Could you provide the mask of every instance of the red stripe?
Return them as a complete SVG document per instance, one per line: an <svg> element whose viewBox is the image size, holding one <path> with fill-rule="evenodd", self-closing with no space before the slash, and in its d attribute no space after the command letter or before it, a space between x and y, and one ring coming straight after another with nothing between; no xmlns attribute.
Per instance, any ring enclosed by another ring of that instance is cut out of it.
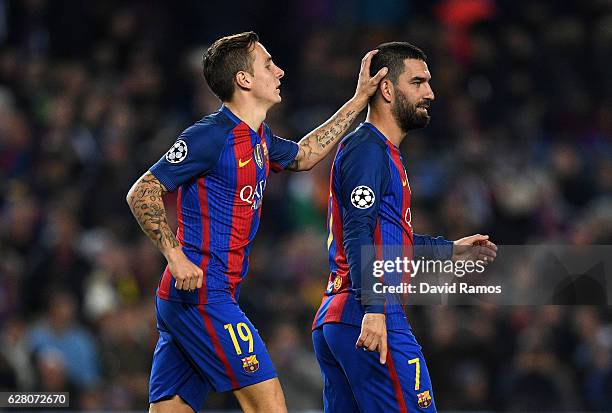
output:
<svg viewBox="0 0 612 413"><path fill-rule="evenodd" d="M269 172L270 166L269 155L269 151L266 137L265 132L264 123L262 123L258 132L261 139L262 153L265 170L265 175L263 176L267 179ZM258 210L258 218L260 221L263 207L261 206ZM247 262L249 261L250 257L247 256Z"/></svg>
<svg viewBox="0 0 612 413"><path fill-rule="evenodd" d="M408 412L407 408L402 391L401 386L397 372L394 365L390 350L387 352L386 363L388 369L398 405L401 413L406 413Z"/></svg>
<svg viewBox="0 0 612 413"><path fill-rule="evenodd" d="M184 228L182 208L182 194L183 190L182 186L178 188L177 197L177 216L178 226L176 236L178 241L181 246L183 245L184 235ZM170 293L171 284L173 277L167 265L158 286L158 297L165 299L169 299Z"/></svg>
<svg viewBox="0 0 612 413"><path fill-rule="evenodd" d="M347 300L350 293L343 293L341 294L336 294L330 297L331 302L328 307L324 318L324 322L336 322L341 321L342 314Z"/></svg>
<svg viewBox="0 0 612 413"><path fill-rule="evenodd" d="M324 303L326 299L330 298L329 297L324 295L321 301L321 303L315 315L311 328L314 329L316 325L317 321L318 318Z"/></svg>
<svg viewBox="0 0 612 413"><path fill-rule="evenodd" d="M270 162L270 168L275 172L279 172L283 170L282 165L276 162Z"/></svg>
<svg viewBox="0 0 612 413"><path fill-rule="evenodd" d="M232 214L232 220L230 230L230 235L228 257L228 266L227 271L230 293L233 299L237 287L242 279L242 272L244 260L245 248L249 241L249 234L255 210L248 204L241 199L240 193L243 188L248 185L253 188L253 192L257 190L257 169L255 157L253 152L249 126L242 122L234 128L233 132L234 136L234 147L236 183ZM240 159L244 163L250 157L253 159L242 167L239 166Z"/></svg>
<svg viewBox="0 0 612 413"><path fill-rule="evenodd" d="M169 299L169 292L170 284L172 277L172 276L167 265L159 284L158 289L158 296L163 299Z"/></svg>
<svg viewBox="0 0 612 413"><path fill-rule="evenodd" d="M340 212L339 202L336 194L333 188L334 169L332 166L332 171L330 175L331 208L332 219L333 219L332 225L333 241L335 244L336 250L334 260L337 266L336 274L344 278L344 277L348 278L349 268L343 244L343 229L342 216ZM347 283L346 288L343 281L343 289L346 289L350 285L350 279L346 279Z"/></svg>
<svg viewBox="0 0 612 413"><path fill-rule="evenodd" d="M403 245L402 250L403 256L411 260L413 259L413 246L412 241L405 232L403 235ZM410 266L406 269L409 270L402 273L402 280L401 282L405 285L409 284L412 279L411 277ZM407 291L401 295L404 299L407 298Z"/></svg>
<svg viewBox="0 0 612 413"><path fill-rule="evenodd" d="M377 217L376 221L376 225L374 231L374 239L376 258L378 260L382 260L383 258L382 245L382 236L380 224L380 218Z"/></svg>
<svg viewBox="0 0 612 413"><path fill-rule="evenodd" d="M204 322L207 333L211 340L213 344L214 349L217 356L221 361L224 366L227 376L230 380L233 389L239 388L239 385L235 374L233 371L219 340L209 315L205 312L204 305L197 305L198 309Z"/></svg>
<svg viewBox="0 0 612 413"><path fill-rule="evenodd" d="M377 260L379 261L383 259L382 242L382 236L380 224L380 219L381 218L377 217L373 236L374 240L376 261ZM385 281L384 274L379 280L380 283L384 284ZM385 298L384 309L385 314L386 312L387 300Z"/></svg>
<svg viewBox="0 0 612 413"><path fill-rule="evenodd" d="M390 148L391 157L395 166L400 180L402 185L401 190L402 192L402 205L400 213L402 221L402 224L405 230L405 233L409 235L409 243L412 244L412 229L405 220L404 214L410 206L410 191L406 174L404 166L401 160L399 150L388 142L387 143ZM406 182L406 187L403 184L404 179Z"/></svg>
<svg viewBox="0 0 612 413"><path fill-rule="evenodd" d="M403 246L402 251L404 256L413 259L413 246L412 229L410 225L406 222L405 217L406 212L410 207L410 191L404 166L401 160L399 150L392 146L389 142L391 157L396 168L402 186L399 188L402 192L402 206L400 212L401 221L404 230L402 233L402 244ZM402 283L409 283L411 279L409 271L402 274ZM406 181L406 185L404 186L404 180Z"/></svg>
<svg viewBox="0 0 612 413"><path fill-rule="evenodd" d="M182 202L182 194L183 190L181 185L178 190L177 201L177 218L178 224L177 235L177 239L181 245L183 245L184 235L184 225L183 221Z"/></svg>
<svg viewBox="0 0 612 413"><path fill-rule="evenodd" d="M207 301L207 289L206 278L207 268L210 257L210 221L206 185L206 178L202 177L197 180L197 190L200 207L202 232L201 235L201 244L200 249L202 252L202 260L199 265L203 272L203 277L202 286L198 292L198 304L205 304Z"/></svg>

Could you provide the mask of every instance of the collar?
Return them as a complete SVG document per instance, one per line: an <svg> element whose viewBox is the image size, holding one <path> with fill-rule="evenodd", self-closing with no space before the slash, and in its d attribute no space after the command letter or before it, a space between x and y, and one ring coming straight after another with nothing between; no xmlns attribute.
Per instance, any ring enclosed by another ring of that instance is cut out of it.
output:
<svg viewBox="0 0 612 413"><path fill-rule="evenodd" d="M218 111L224 114L236 125L242 122L228 107L223 104L222 104Z"/></svg>
<svg viewBox="0 0 612 413"><path fill-rule="evenodd" d="M365 127L369 129L374 132L376 136L384 141L387 145L396 150L399 151L399 148L392 143L381 131L372 124L369 122L364 122L360 124L360 127Z"/></svg>

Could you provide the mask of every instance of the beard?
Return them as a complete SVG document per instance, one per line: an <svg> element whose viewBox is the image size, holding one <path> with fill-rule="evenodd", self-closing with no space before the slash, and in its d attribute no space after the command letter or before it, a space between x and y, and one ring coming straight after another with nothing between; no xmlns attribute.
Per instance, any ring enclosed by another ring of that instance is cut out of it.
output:
<svg viewBox="0 0 612 413"><path fill-rule="evenodd" d="M418 111L417 108L420 105L424 105L429 106L429 101L421 102L418 104L411 104L403 93L396 88L396 94L393 107L392 107L391 112L400 127L404 133L414 129L423 128L429 124L430 116L425 112L423 113Z"/></svg>

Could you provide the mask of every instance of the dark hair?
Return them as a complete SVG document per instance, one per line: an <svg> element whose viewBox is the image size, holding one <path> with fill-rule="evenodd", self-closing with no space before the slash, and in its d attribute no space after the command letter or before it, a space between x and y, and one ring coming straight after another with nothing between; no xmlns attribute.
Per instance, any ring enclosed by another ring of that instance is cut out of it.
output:
<svg viewBox="0 0 612 413"><path fill-rule="evenodd" d="M379 52L373 56L370 67L370 75L373 76L383 67L387 67L389 71L386 76L394 85L399 77L405 70L404 59L414 59L426 61L427 57L421 49L407 42L390 42L381 44L377 48Z"/></svg>
<svg viewBox="0 0 612 413"><path fill-rule="evenodd" d="M253 58L250 53L252 46L259 41L258 35L252 31L241 33L223 37L215 41L206 51L203 56L203 73L208 85L213 92L223 102L231 100L234 90L234 78L237 72L242 71L253 73Z"/></svg>

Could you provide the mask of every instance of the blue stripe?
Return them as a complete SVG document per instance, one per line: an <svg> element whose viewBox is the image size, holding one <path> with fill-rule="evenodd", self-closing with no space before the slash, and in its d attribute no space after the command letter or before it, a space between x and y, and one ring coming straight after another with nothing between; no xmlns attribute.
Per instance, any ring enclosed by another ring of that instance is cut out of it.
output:
<svg viewBox="0 0 612 413"><path fill-rule="evenodd" d="M235 290L234 294L234 298L237 302L238 301L242 284L243 283L238 283Z"/></svg>
<svg viewBox="0 0 612 413"><path fill-rule="evenodd" d="M199 203L197 187L197 180L192 180L183 187L182 198L182 211L184 226L184 241L187 246L198 251L200 250L202 229L202 217Z"/></svg>
<svg viewBox="0 0 612 413"><path fill-rule="evenodd" d="M211 256L209 264L209 270L214 276L209 279L207 283L208 288L207 293L207 298L211 298L211 292L214 290L222 290L227 291L228 282L227 280L228 254L231 225L232 207L227 208L227 205L232 205L234 198L234 191L228 191L223 181L223 177L230 180L230 187L235 187L235 171L229 171L228 158L235 169L235 160L233 154L233 145L231 141L231 135L222 152L220 160L218 164L219 172L207 178L207 188L209 213L211 220L210 229L211 251Z"/></svg>
<svg viewBox="0 0 612 413"><path fill-rule="evenodd" d="M193 263L198 264L201 262L202 256L200 249L201 241L202 217L200 211L199 201L197 193L197 180L192 180L182 186L181 211L183 222L183 240L185 245L182 250ZM193 302L195 293L196 292L178 291L172 281L169 290L171 299L178 299L187 302Z"/></svg>
<svg viewBox="0 0 612 413"><path fill-rule="evenodd" d="M222 176L226 176L227 182L227 189L223 192L230 198L226 204L230 206L220 212L220 219L227 231L220 235L220 244L221 250L219 254L222 266L222 276L220 280L223 283L219 287L226 290L229 285L228 269L229 265L228 258L228 252L230 248L230 243L232 227L232 223L234 200L238 190L237 185L237 166L234 152L235 138L233 130L226 146L224 165L227 167Z"/></svg>
<svg viewBox="0 0 612 413"><path fill-rule="evenodd" d="M246 276L248 271L249 263L248 257L251 251L252 247L252 242L250 242L244 249L244 258L242 264L241 277L244 279Z"/></svg>
<svg viewBox="0 0 612 413"><path fill-rule="evenodd" d="M402 182L402 178L390 154L390 148L387 146L387 152L389 156L390 180L388 188L384 196L380 206L382 216L403 218L402 213L403 197ZM386 219L381 219L381 225L382 245L391 246L395 246L402 245L403 241L403 231L401 222L395 223ZM385 259L395 259L395 257L385 257ZM386 250L386 256L392 251ZM399 194L399 198L396 196Z"/></svg>
<svg viewBox="0 0 612 413"><path fill-rule="evenodd" d="M209 276L211 265L212 258L211 254L212 250L212 246L208 245L209 251L209 260L207 266L204 270L203 279L203 285L208 293L209 284L209 280L213 277ZM203 185L206 189L206 195L203 202L209 207L209 197L207 185L207 180L205 176L195 181L199 181L201 179ZM202 218L201 225L203 230L204 221L203 223L203 216L202 205L199 201L199 186L200 185L196 186L197 190L197 195L198 203L200 207L200 215ZM210 244L212 231L211 230L211 221L209 218L208 224L209 244ZM200 267L204 257L202 253L198 264ZM210 208L209 210L209 217L210 215Z"/></svg>
<svg viewBox="0 0 612 413"><path fill-rule="evenodd" d="M331 295L333 296L325 296L324 299L323 303L321 305L315 324L317 327L323 323L326 314L329 306L331 302L336 295Z"/></svg>
<svg viewBox="0 0 612 413"><path fill-rule="evenodd" d="M402 200L397 198L397 187L402 185L401 181L398 181L397 173L391 172L389 187L380 204L380 208L381 216L386 217L398 217L402 219L401 214L401 204ZM402 245L403 242L401 222L395 223L387 219L380 219L380 231L382 238L382 246L393 246ZM391 254L391 250L383 248L384 259L395 259L395 257L388 257L387 255ZM396 205L400 201L400 206Z"/></svg>
<svg viewBox="0 0 612 413"><path fill-rule="evenodd" d="M396 166L391 156L389 147L387 147L387 152L389 156L390 178L389 186L381 203L381 216L403 218L402 212L403 200L403 196L402 175ZM381 228L383 259L388 260L394 260L398 257L403 257L403 230L402 223L387 219L382 219L380 223ZM385 282L389 285L397 285L401 282L402 276L402 272L388 272L385 276ZM391 305L398 306L402 303L400 296L391 294L387 296L387 307L388 311L397 312L396 308L391 309Z"/></svg>
<svg viewBox="0 0 612 413"><path fill-rule="evenodd" d="M365 312L361 304L357 302L354 294L350 294L345 303L341 317L340 321L349 324L354 323L356 319L358 324L361 325L361 321Z"/></svg>

